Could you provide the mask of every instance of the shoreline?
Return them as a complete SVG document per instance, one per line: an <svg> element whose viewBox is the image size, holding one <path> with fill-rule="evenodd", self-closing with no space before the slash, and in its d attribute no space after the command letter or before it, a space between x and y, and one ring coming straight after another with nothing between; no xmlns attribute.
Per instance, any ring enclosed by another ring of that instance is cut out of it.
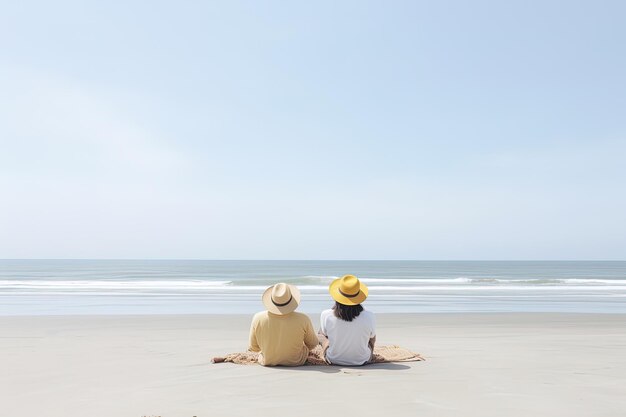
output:
<svg viewBox="0 0 626 417"><path fill-rule="evenodd" d="M516 312L500 312L496 311L476 312L429 312L419 313L409 312L405 313L391 312L380 312L374 311L376 317L404 317L417 318L422 317L426 318L447 317L461 317L465 318L480 317L495 317L536 316L549 316L553 317L562 316L566 317L575 316L621 317L626 318L626 313L600 312L540 312L534 311ZM140 314L30 314L0 315L0 321L5 320L24 318L43 318L47 317L56 318L79 319L115 317L116 318L148 318L152 317L157 318L163 317L194 318L199 318L203 317L207 318L224 317L233 318L252 317L256 312L250 313L190 313L168 314L156 314L152 313ZM312 320L320 314L311 313L304 311L303 313L309 316Z"/></svg>
<svg viewBox="0 0 626 417"><path fill-rule="evenodd" d="M500 317L504 319L508 318L537 316L564 317L580 316L599 317L611 317L626 319L626 313L614 312L557 312L527 311L519 312L515 311L511 312L488 311L482 312L427 312L421 313L409 312L405 313L391 312L380 312L374 311L376 317L424 318L451 317L457 317L465 319L469 319L483 317L488 317L493 318ZM127 314L123 313L115 314L23 314L0 314L0 322L4 320L19 319L38 318L43 319L48 318L71 319L96 319L109 317L118 319L122 318L126 319L171 318L252 318L256 312L250 313L193 313L157 314L153 313L137 314ZM319 314L296 310L309 316L314 323Z"/></svg>

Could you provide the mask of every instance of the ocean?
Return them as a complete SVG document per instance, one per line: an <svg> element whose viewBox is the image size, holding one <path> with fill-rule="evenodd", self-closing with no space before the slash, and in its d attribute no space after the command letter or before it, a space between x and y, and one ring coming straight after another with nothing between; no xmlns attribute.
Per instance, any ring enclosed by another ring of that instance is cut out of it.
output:
<svg viewBox="0 0 626 417"><path fill-rule="evenodd" d="M333 305L326 289L332 280L345 274L354 274L369 286L369 297L364 305L375 312L386 313L511 312L531 312L626 313L626 261L214 261L192 260L0 260L0 315L145 314L250 314L263 309L260 298L265 288L277 282L296 284L302 291L301 312L316 313Z"/></svg>

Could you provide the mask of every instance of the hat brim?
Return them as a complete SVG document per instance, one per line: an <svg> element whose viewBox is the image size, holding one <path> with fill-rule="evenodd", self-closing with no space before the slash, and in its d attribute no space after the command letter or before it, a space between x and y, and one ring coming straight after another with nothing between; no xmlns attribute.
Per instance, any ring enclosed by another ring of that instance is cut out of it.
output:
<svg viewBox="0 0 626 417"><path fill-rule="evenodd" d="M339 289L341 282L341 278L333 280L329 287L329 292L332 298L337 302L344 305L356 305L360 304L364 302L368 296L368 287L362 282L360 282L360 291L356 296L352 297L348 297L342 294Z"/></svg>
<svg viewBox="0 0 626 417"><path fill-rule="evenodd" d="M262 301L266 309L270 312L274 314L283 315L288 314L296 310L299 305L301 297L300 291L295 285L287 284L290 290L292 298L290 302L283 306L278 306L273 303L271 295L274 286L271 286L265 290L262 296Z"/></svg>

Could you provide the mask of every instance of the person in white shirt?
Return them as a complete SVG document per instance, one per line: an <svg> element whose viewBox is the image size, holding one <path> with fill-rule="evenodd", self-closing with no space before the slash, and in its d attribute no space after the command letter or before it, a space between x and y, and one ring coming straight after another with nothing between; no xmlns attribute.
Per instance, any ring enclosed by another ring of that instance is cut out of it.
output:
<svg viewBox="0 0 626 417"><path fill-rule="evenodd" d="M330 296L335 300L334 308L326 310L321 313L319 339L323 347L325 360L331 364L356 366L366 364L371 360L376 339L375 324L375 318L373 313L364 309L362 305L368 295L368 287L352 275L347 275L332 282L329 287Z"/></svg>

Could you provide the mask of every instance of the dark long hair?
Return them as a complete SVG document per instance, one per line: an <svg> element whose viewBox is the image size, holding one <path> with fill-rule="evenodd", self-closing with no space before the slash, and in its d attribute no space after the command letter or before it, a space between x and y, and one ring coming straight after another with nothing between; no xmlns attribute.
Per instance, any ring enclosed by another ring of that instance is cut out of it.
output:
<svg viewBox="0 0 626 417"><path fill-rule="evenodd" d="M333 306L334 314L337 318L342 320L350 322L355 318L359 316L359 315L364 309L361 304L353 305L345 305L335 301L335 305Z"/></svg>

